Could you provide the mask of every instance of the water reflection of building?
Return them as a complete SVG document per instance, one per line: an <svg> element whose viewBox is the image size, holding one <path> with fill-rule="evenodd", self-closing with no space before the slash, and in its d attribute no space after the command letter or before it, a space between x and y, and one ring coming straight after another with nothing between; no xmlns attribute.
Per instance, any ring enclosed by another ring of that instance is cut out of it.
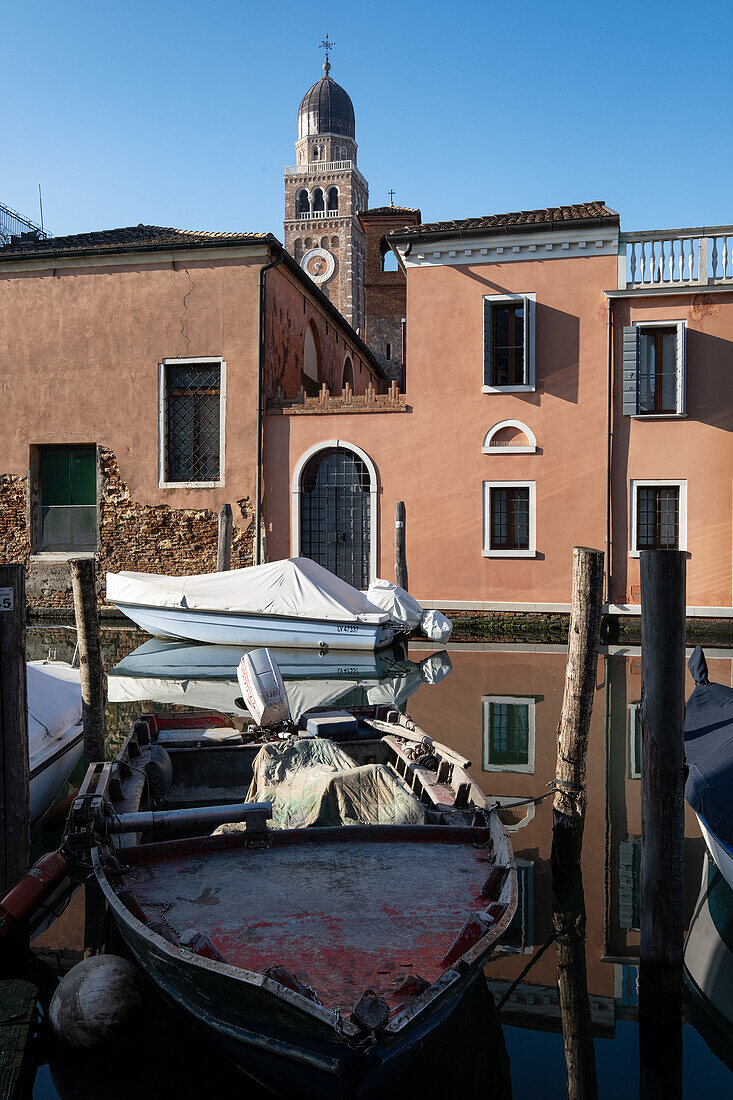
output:
<svg viewBox="0 0 733 1100"><path fill-rule="evenodd" d="M588 759L588 808L584 836L583 869L587 927L586 956L593 1028L596 1035L612 1035L615 1020L634 1014L639 946L640 783L637 711L641 690L641 650L629 648L599 655ZM557 728L561 710L566 662L565 647L483 644L452 650L453 673L433 691L415 694L408 709L418 724L474 761L472 772L486 793L505 803L542 794L555 771ZM548 938L552 925L551 846L551 800L513 811L510 826L519 875L520 900L514 923L487 972L496 995L505 991ZM552 948L541 956L506 1004L505 1021L536 1028L559 1030L561 1023L556 987L556 957ZM688 923L694 906L704 847L694 815L688 811L685 830L686 864L685 918ZM708 651L711 679L730 684L733 673L733 651ZM689 678L686 694L695 686Z"/></svg>

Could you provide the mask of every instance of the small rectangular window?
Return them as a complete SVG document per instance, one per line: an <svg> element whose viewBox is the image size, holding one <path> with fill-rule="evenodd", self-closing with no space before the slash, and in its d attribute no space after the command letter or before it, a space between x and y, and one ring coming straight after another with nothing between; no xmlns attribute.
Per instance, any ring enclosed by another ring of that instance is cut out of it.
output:
<svg viewBox="0 0 733 1100"><path fill-rule="evenodd" d="M483 738L482 771L532 772L534 768L534 715L536 703L534 697L485 696L482 701L483 711Z"/></svg>
<svg viewBox="0 0 733 1100"><path fill-rule="evenodd" d="M529 489L525 487L512 487L508 488L494 488L491 495L491 519L490 548L496 550L527 549L529 545Z"/></svg>
<svg viewBox="0 0 733 1100"><path fill-rule="evenodd" d="M637 549L678 549L679 488L675 486L668 487L640 487L638 492Z"/></svg>
<svg viewBox="0 0 733 1100"><path fill-rule="evenodd" d="M515 484L500 482L484 482L484 555L489 556L535 556L535 482L527 482Z"/></svg>
<svg viewBox="0 0 733 1100"><path fill-rule="evenodd" d="M633 416L683 416L686 410L686 325L682 321L662 324L642 323L625 327L623 331L623 414Z"/></svg>
<svg viewBox="0 0 733 1100"><path fill-rule="evenodd" d="M36 451L36 482L37 502L35 510L34 545L36 552L95 552L97 543L97 466L95 446L50 445L38 447Z"/></svg>
<svg viewBox="0 0 733 1100"><path fill-rule="evenodd" d="M641 551L651 549L686 549L686 481L631 481L631 523L630 554L637 557Z"/></svg>
<svg viewBox="0 0 733 1100"><path fill-rule="evenodd" d="M221 481L222 419L221 412L223 363L219 361L174 361L165 361L162 367L162 401L163 483L168 484L218 485Z"/></svg>
<svg viewBox="0 0 733 1100"><path fill-rule="evenodd" d="M534 296L526 294L484 296L484 392L500 392L534 389L534 338L533 334Z"/></svg>

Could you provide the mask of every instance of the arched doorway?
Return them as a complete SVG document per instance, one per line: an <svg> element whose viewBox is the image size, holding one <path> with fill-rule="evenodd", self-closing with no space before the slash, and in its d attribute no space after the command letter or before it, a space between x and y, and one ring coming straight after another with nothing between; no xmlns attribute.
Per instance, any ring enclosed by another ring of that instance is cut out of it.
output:
<svg viewBox="0 0 733 1100"><path fill-rule="evenodd" d="M359 448L339 440L330 440L309 449L302 457L296 467L293 480L293 554L310 558L358 589L366 589L376 573L377 487L376 469L369 456Z"/></svg>

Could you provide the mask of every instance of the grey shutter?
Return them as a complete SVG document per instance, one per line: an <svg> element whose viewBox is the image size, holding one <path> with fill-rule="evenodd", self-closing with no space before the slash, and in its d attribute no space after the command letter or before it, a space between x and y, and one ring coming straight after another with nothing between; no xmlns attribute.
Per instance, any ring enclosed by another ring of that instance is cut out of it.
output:
<svg viewBox="0 0 733 1100"><path fill-rule="evenodd" d="M525 322L524 329L524 385L535 386L535 364L534 360L535 350L535 337L534 333L535 321L535 300L527 295L523 296Z"/></svg>
<svg viewBox="0 0 733 1100"><path fill-rule="evenodd" d="M492 301L488 298L484 298L484 354L483 383L486 387L492 385L491 377L491 373L493 342L493 318Z"/></svg>
<svg viewBox="0 0 733 1100"><path fill-rule="evenodd" d="M686 412L686 324L681 321L676 324L677 333L676 344L676 413L683 416Z"/></svg>
<svg viewBox="0 0 733 1100"><path fill-rule="evenodd" d="M622 414L633 416L638 414L638 377L639 355L639 327L631 325L623 327L623 379Z"/></svg>

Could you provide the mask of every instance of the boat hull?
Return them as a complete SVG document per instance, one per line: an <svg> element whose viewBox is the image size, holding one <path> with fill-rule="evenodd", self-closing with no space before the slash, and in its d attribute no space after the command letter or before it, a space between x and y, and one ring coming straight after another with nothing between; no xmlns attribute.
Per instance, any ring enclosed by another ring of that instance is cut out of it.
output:
<svg viewBox="0 0 733 1100"><path fill-rule="evenodd" d="M61 741L53 741L54 751L36 763L31 762L30 781L30 810L31 824L34 824L46 813L71 773L83 751L83 732L81 726L75 726L68 730Z"/></svg>
<svg viewBox="0 0 733 1100"><path fill-rule="evenodd" d="M710 854L729 886L733 890L733 854L727 846L714 835L700 815L696 814L700 828Z"/></svg>
<svg viewBox="0 0 733 1100"><path fill-rule="evenodd" d="M327 647L346 651L379 649L390 644L396 635L393 624L354 622L344 622L218 613L211 611L198 611L117 603L114 605L140 627L153 636L217 644L265 647L306 648Z"/></svg>
<svg viewBox="0 0 733 1100"><path fill-rule="evenodd" d="M184 957L188 953L163 942L156 944L134 927L134 922L115 912L115 923L134 959L154 982L164 997L209 1039L215 1042L235 1064L258 1082L284 1096L297 1096L305 1100L341 1100L376 1097L410 1061L428 1035L451 1015L476 980L483 980L483 969L477 966L445 987L444 994L399 1035L386 1040L380 1035L373 1046L354 1047L340 1032L335 1012L332 1025L311 1020L298 1013L289 1013L280 996L268 992L266 979L259 985L241 982L234 967L221 967L216 971L191 965ZM114 904L106 888L107 900Z"/></svg>

